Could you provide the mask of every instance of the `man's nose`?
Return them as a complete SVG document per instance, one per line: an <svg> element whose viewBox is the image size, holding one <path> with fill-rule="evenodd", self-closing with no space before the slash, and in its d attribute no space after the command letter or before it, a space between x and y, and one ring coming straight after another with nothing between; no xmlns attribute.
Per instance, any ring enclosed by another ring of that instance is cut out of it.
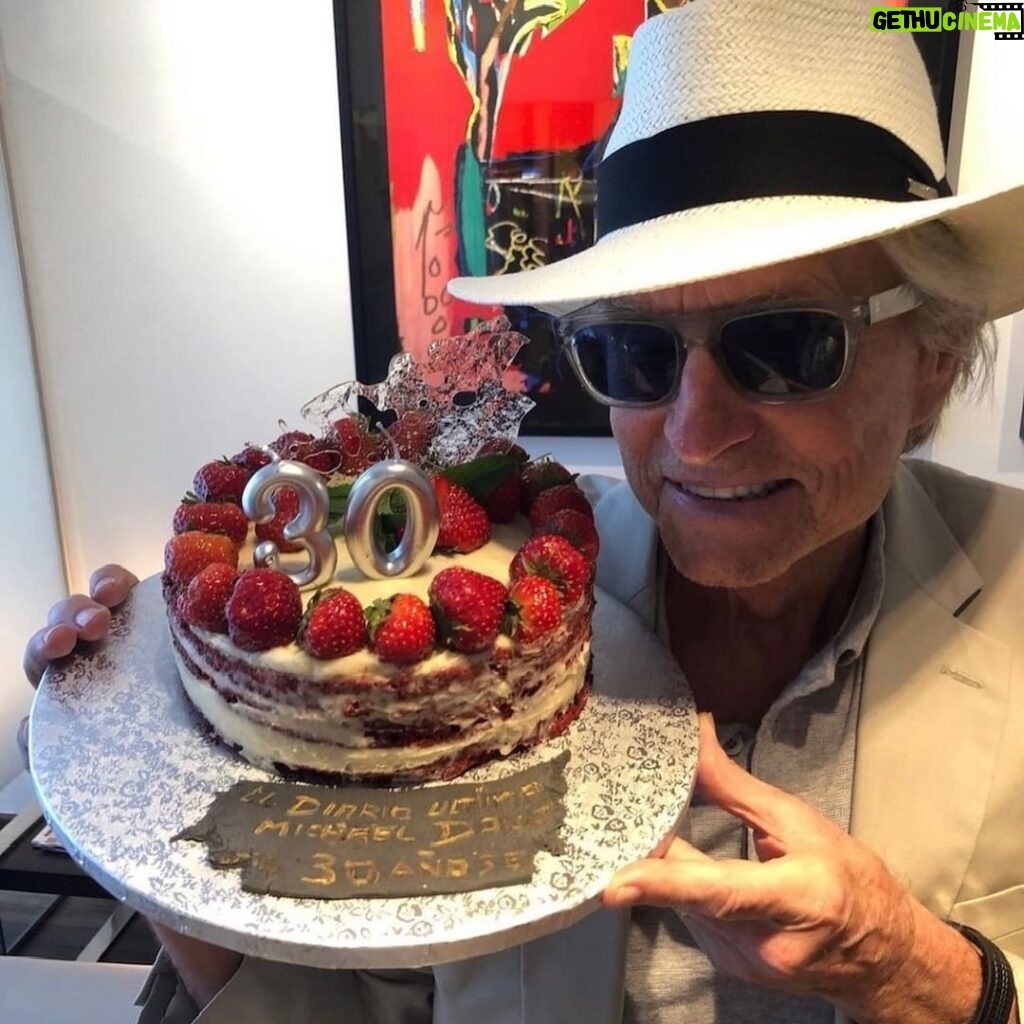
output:
<svg viewBox="0 0 1024 1024"><path fill-rule="evenodd" d="M665 421L664 432L676 455L684 464L701 465L711 463L729 449L750 439L757 430L757 416L755 406L738 393L726 378L707 348L694 346L688 352L677 396Z"/></svg>

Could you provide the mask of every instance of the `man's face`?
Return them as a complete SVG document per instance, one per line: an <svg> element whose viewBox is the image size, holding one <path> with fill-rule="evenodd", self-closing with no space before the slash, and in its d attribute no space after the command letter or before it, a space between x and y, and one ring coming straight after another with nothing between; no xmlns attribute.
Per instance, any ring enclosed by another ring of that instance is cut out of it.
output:
<svg viewBox="0 0 1024 1024"><path fill-rule="evenodd" d="M910 339L910 314L862 331L855 364L843 387L820 400L782 405L757 404L733 389L703 347L689 350L677 398L672 404L648 410L612 409L612 425L630 484L644 507L656 521L670 557L680 574L702 585L735 588L776 580L802 559L862 524L884 500L909 428L929 417L948 388L951 360L928 355ZM758 296L817 298L830 296L865 297L899 284L899 276L874 244L865 244L836 253L631 298L630 305L653 312L688 312L739 304ZM771 484L771 493L742 499L696 494L693 489L723 489Z"/></svg>

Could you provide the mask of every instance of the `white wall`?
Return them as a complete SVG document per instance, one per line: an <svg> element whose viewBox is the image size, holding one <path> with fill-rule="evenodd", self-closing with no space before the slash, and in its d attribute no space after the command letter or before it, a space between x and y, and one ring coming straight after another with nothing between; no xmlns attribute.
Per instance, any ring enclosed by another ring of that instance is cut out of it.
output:
<svg viewBox="0 0 1024 1024"><path fill-rule="evenodd" d="M995 188L1024 180L1024 105L1019 101L1024 91L1024 41L996 40L990 32L967 33L965 41L971 43L969 87L967 93L957 184L959 193ZM1019 436L1024 394L1024 313L997 322L998 346L991 391L978 401L959 400L948 410L941 430L931 446L931 458L964 471L1017 486L1024 486L1024 443Z"/></svg>
<svg viewBox="0 0 1024 1024"><path fill-rule="evenodd" d="M354 374L347 270L332 17L330 0L178 0L89 2L0 0L0 25L13 179L22 228L66 552L72 581L80 588L95 565L116 559L144 574L158 570L173 508L200 463L236 448L247 439L270 440L281 416L296 421L305 400ZM530 447L557 452L589 469L616 466L613 445L537 440Z"/></svg>
<svg viewBox="0 0 1024 1024"><path fill-rule="evenodd" d="M328 0L301 3L107 0L103 3L60 0L2 0L0 18L11 170L21 229L65 548L72 584L82 587L91 569L108 559L124 562L143 575L159 568L172 510L200 463L238 448L244 440L275 437L279 416L296 421L302 402L353 373L331 11Z"/></svg>
<svg viewBox="0 0 1024 1024"><path fill-rule="evenodd" d="M0 515L0 545L5 563L0 576L0 732L0 787L21 767L15 741L14 723L28 711L32 691L21 679L20 659L25 638L38 627L39 612L63 594L65 587L36 382L11 209L0 150L0 437L4 437L3 490L3 511Z"/></svg>

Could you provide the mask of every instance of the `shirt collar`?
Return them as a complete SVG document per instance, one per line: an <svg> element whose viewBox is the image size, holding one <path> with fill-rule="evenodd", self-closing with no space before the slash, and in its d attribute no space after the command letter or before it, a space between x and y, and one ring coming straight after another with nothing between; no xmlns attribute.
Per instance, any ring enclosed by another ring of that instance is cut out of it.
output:
<svg viewBox="0 0 1024 1024"><path fill-rule="evenodd" d="M836 679L839 669L851 665L861 657L881 606L885 584L885 519L880 509L868 522L868 538L859 582L846 616L834 636L810 658L798 675L782 692L771 710L776 711L793 701L830 686Z"/></svg>

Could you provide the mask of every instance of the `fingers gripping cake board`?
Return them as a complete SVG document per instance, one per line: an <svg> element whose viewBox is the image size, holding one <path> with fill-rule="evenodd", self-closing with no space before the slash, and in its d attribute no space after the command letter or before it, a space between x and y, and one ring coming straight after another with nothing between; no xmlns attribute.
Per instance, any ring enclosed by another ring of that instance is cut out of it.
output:
<svg viewBox="0 0 1024 1024"><path fill-rule="evenodd" d="M166 543L163 587L173 651L186 695L215 732L244 758L265 769L389 783L453 778L474 765L545 741L566 729L583 708L589 690L593 575L598 543L590 503L564 467L549 459L531 461L514 440L530 399L503 386L502 376L523 339L498 320L459 338L436 340L422 365L404 353L393 361L387 380L378 385L342 384L303 407L310 430L285 430L267 446L247 444L234 457L205 464L173 518L174 536Z"/></svg>

